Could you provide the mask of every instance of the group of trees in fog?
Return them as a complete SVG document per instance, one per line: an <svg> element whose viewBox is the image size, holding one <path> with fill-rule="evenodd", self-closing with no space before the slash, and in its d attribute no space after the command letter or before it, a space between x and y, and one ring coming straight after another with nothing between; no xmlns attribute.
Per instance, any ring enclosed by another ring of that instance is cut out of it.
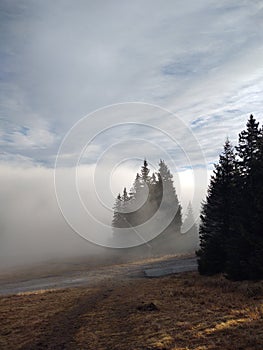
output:
<svg viewBox="0 0 263 350"><path fill-rule="evenodd" d="M158 237L150 243L157 248L163 247L158 252L176 252L176 236L181 233L182 219L182 209L177 196L173 181L173 177L168 167L164 161L160 159L158 171L151 174L146 160L144 160L140 173L137 173L132 187L129 192L124 188L123 193L118 195L114 207L114 212L112 224L113 228L113 235L117 237L125 234L125 230L121 231L120 228L134 228L148 222L158 211L162 213L159 216L163 223L164 228ZM186 217L194 222L192 209L189 205L188 212ZM146 230L155 229L149 225L150 226L146 226Z"/></svg>
<svg viewBox="0 0 263 350"><path fill-rule="evenodd" d="M233 147L229 140L226 140L223 151L215 167L208 190L206 201L202 204L201 219L199 232L200 238L200 249L197 253L199 273L207 275L212 275L218 273L224 273L226 277L233 280L252 279L259 279L263 277L263 129L251 114L247 122L246 129L239 134L238 146Z"/></svg>
<svg viewBox="0 0 263 350"><path fill-rule="evenodd" d="M174 187L171 173L167 166L163 160L160 161L159 166L158 173L153 173L151 176L147 161L145 159L143 165L141 168L141 172L137 174L132 187L128 195L126 187L124 188L122 196L119 193L114 208L114 214L112 226L120 228L123 227L137 226L147 221L159 208L162 200L164 197L166 209L172 208L176 214L173 221L171 223L176 231L180 230L182 222L181 206L180 206L176 192Z"/></svg>

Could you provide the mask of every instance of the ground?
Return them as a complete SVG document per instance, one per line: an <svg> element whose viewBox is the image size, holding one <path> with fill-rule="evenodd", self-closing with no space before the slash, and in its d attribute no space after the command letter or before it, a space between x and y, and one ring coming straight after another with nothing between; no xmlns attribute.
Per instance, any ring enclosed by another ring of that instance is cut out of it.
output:
<svg viewBox="0 0 263 350"><path fill-rule="evenodd" d="M261 350L263 346L263 307L262 296L263 286L262 282L229 282L223 276L209 277L199 276L197 272L189 272L153 279L136 276L121 280L109 277L108 281L103 281L94 286L63 289L51 291L37 291L16 295L0 297L0 306L1 331L0 349L75 349L122 350L193 349L197 350L214 349L240 349Z"/></svg>

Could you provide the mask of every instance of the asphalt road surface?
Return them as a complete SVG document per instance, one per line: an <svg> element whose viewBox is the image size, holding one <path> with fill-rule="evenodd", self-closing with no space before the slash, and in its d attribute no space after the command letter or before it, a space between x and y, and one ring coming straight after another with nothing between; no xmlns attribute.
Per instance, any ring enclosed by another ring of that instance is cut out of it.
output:
<svg viewBox="0 0 263 350"><path fill-rule="evenodd" d="M158 277L170 274L197 270L197 262L195 257L188 257L180 258L176 257L163 260L153 261L145 261L129 263L125 264L100 267L85 271L76 271L68 273L64 273L58 276L46 276L39 278L31 278L20 281L2 281L0 287L0 295L4 295L15 294L25 292L30 292L40 290L57 289L62 288L82 286L89 286L94 285L100 282L107 282L107 280L114 280L138 277Z"/></svg>

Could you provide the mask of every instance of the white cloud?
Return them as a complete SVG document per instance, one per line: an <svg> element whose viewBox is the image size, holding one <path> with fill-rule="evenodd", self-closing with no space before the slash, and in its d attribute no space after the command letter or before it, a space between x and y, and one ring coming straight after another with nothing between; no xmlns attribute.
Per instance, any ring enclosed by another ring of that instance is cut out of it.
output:
<svg viewBox="0 0 263 350"><path fill-rule="evenodd" d="M47 122L51 130L61 138L73 123L96 108L112 103L135 100L158 104L171 109L186 121L190 121L202 115L210 115L216 110L223 114L222 108L246 84L253 86L262 73L262 38L260 34L262 26L262 9L259 2L238 1L230 2L203 1L187 2L166 1L164 6L162 1L148 2L111 1L107 3L79 2L77 6L70 1L62 3L46 2L44 4L27 2L3 3L4 10L3 26L6 34L2 37L4 51L6 56L4 67L4 82L1 86L5 116L23 125L31 122L36 114ZM246 112L242 106L241 113ZM255 99L262 100L255 95Z"/></svg>

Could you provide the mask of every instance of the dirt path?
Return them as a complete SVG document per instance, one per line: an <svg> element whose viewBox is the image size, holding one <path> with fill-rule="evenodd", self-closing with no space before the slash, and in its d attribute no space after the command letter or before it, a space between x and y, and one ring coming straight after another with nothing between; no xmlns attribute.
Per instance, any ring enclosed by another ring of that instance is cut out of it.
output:
<svg viewBox="0 0 263 350"><path fill-rule="evenodd" d="M42 336L31 343L20 348L20 350L40 350L44 349L53 350L58 350L77 349L78 346L74 337L77 330L83 326L84 322L82 316L91 311L99 308L98 305L109 296L112 290L103 285L101 285L99 290L94 291L92 295L88 295L81 298L73 307L64 310L53 317L49 321Z"/></svg>
<svg viewBox="0 0 263 350"><path fill-rule="evenodd" d="M61 302L62 308L55 306L56 311L46 319L45 312L37 318L37 323L41 323L42 330L32 338L30 342L26 342L18 348L24 350L59 349L78 349L78 345L76 342L76 332L81 329L87 326L86 315L96 314L103 306L108 303L107 298L123 299L126 295L121 295L120 285L127 286L139 277L140 278L145 277L145 270L150 271L154 270L173 271L178 268L178 272L186 270L196 270L196 258L188 258L169 257L169 258L147 261L142 261L126 264L106 266L87 271L76 271L64 274L60 276L49 276L40 278L26 279L19 281L5 282L1 284L0 293L5 296L13 294L12 298L17 298L14 294L27 292L28 293L41 290L58 289L69 290L70 294L70 287L90 287L87 289L83 288L84 292L72 297L70 302L65 298L67 306L63 306L63 299ZM111 315L104 311L104 317L106 324L111 324L111 319L122 320L127 314L127 310L123 313L117 307ZM131 326L131 324L121 322L118 326L119 331L124 334L128 334ZM109 320L105 320L109 315Z"/></svg>

